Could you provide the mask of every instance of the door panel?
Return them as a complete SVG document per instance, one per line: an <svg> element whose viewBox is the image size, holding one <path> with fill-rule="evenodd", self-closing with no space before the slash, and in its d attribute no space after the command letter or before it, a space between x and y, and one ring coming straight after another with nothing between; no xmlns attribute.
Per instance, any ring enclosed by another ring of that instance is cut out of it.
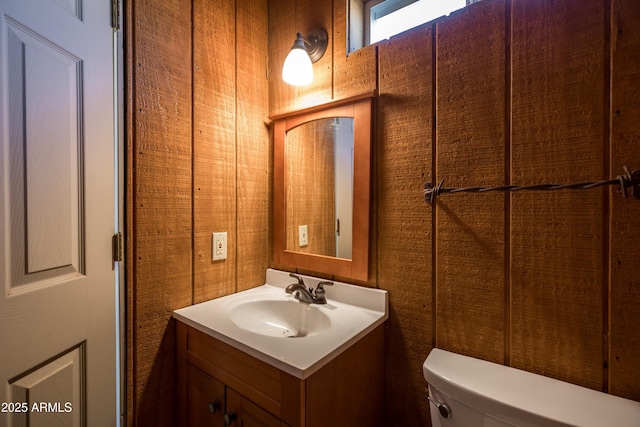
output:
<svg viewBox="0 0 640 427"><path fill-rule="evenodd" d="M7 22L9 103L8 118L10 134L10 195L12 240L11 244L12 288L65 275L81 274L82 236L80 210L82 183L82 140L78 130L83 128L79 96L81 61L8 17Z"/></svg>
<svg viewBox="0 0 640 427"><path fill-rule="evenodd" d="M70 351L48 362L34 372L14 380L9 381L10 385L8 401L13 402L22 402L22 410L11 412L12 424L16 426L28 425L69 426L81 425L81 411L73 409L82 407L82 401L85 391L82 379L84 356L84 346L78 346ZM50 401L52 394L59 399L55 402Z"/></svg>
<svg viewBox="0 0 640 427"><path fill-rule="evenodd" d="M0 349L0 402L12 402L14 411L0 412L0 426L28 425L109 426L116 424L116 300L115 276L111 259L111 240L115 227L115 196L113 34L110 24L110 2L102 0L0 0Z"/></svg>

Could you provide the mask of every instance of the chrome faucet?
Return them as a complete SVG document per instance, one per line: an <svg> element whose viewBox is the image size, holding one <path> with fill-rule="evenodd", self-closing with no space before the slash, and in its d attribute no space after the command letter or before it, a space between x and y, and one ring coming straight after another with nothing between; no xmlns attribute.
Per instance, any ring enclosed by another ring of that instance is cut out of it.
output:
<svg viewBox="0 0 640 427"><path fill-rule="evenodd" d="M327 303L326 296L326 292L324 288L325 284L327 286L332 286L334 282L328 281L322 281L317 284L315 291L314 303L319 304L325 304Z"/></svg>
<svg viewBox="0 0 640 427"><path fill-rule="evenodd" d="M285 290L288 295L296 291L295 298L303 302L308 303L314 303L312 294L313 290L311 288L307 289L302 278L294 273L290 273L290 276L297 279L298 283L294 283L288 286Z"/></svg>
<svg viewBox="0 0 640 427"><path fill-rule="evenodd" d="M318 284L315 291L311 288L307 289L302 278L294 273L290 273L291 277L295 278L299 281L290 285L285 289L286 293L290 294L296 291L295 298L305 303L326 304L327 302L326 297L326 293L324 289L325 285L333 286L333 282L327 281L323 281Z"/></svg>

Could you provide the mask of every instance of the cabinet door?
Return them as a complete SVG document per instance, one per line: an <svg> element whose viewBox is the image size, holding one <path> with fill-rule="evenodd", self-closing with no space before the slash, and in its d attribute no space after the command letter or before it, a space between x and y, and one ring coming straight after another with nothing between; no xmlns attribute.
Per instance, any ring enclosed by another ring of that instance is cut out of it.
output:
<svg viewBox="0 0 640 427"><path fill-rule="evenodd" d="M226 425L241 427L286 427L286 424L282 422L276 417L247 399L243 397L232 389L227 388L226 397L226 421L230 423Z"/></svg>
<svg viewBox="0 0 640 427"><path fill-rule="evenodd" d="M187 364L187 396L186 400L187 404L187 426L192 427L197 427L224 426L224 397L225 389L224 385L190 364Z"/></svg>

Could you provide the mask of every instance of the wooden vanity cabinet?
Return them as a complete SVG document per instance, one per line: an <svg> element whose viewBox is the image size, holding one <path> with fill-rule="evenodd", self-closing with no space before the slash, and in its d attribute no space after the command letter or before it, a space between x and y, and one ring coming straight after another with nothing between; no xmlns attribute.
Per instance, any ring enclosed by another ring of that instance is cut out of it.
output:
<svg viewBox="0 0 640 427"><path fill-rule="evenodd" d="M179 425L198 426L212 426L235 425L247 427L282 427L286 426L277 418L231 389L191 364L186 363L186 412L182 418L185 422L180 421Z"/></svg>
<svg viewBox="0 0 640 427"><path fill-rule="evenodd" d="M186 368L186 397L185 401L186 405L185 418L188 425L206 425L211 426L215 425L222 426L225 407L225 386L221 383L192 365L188 364L183 367Z"/></svg>
<svg viewBox="0 0 640 427"><path fill-rule="evenodd" d="M178 390L178 425L188 427L232 425L247 427L261 426L270 427L338 427L345 426L372 427L383 426L384 325L380 325L326 365L306 379L300 379L177 320Z"/></svg>

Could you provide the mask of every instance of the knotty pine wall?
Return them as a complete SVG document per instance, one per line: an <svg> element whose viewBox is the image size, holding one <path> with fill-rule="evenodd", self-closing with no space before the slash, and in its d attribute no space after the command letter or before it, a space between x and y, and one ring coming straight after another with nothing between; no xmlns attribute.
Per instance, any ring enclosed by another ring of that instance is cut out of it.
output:
<svg viewBox="0 0 640 427"><path fill-rule="evenodd" d="M272 114L378 89L375 134L370 276L366 284L390 291L390 316L386 338L386 425L421 426L430 424L421 366L432 346L501 363L640 401L640 250L635 242L640 238L640 200L624 199L612 188L580 192L444 195L431 207L422 198L422 184L445 179L445 186L481 186L579 182L606 179L623 173L622 165L640 169L640 9L635 0L484 0L452 15L346 56L346 1L269 0L270 110ZM297 32L306 33L319 25L329 29L330 49L314 67L317 76L313 85L303 89L287 86L278 78L283 60Z"/></svg>
<svg viewBox="0 0 640 427"><path fill-rule="evenodd" d="M621 173L623 164L640 169L640 10L633 0L484 0L446 18L345 56L347 4L337 0L176 0L164 2L127 1L128 116L127 239L128 425L173 425L175 416L175 346L171 310L262 283L266 266L274 266L270 254L271 147L265 116L377 89L374 153L370 277L364 284L389 290L391 306L386 338L386 425L421 426L430 424L421 365L430 349L436 346L640 400L640 356L639 201L623 198L612 189L575 193L444 195L432 207L423 201L422 184L444 178L447 186L569 182L607 178ZM282 62L298 30L305 33L320 25L330 31L330 49L315 66L316 82L303 90L286 86L279 78ZM222 264L208 261L212 231L228 231L230 258Z"/></svg>
<svg viewBox="0 0 640 427"><path fill-rule="evenodd" d="M168 1L133 0L126 2L127 112L127 374L127 419L130 426L175 426L175 325L170 316L174 309L263 284L269 261L270 176L272 147L268 126L267 45L267 0L214 1L210 0L176 0ZM228 258L224 261L211 262L211 232L228 232Z"/></svg>

